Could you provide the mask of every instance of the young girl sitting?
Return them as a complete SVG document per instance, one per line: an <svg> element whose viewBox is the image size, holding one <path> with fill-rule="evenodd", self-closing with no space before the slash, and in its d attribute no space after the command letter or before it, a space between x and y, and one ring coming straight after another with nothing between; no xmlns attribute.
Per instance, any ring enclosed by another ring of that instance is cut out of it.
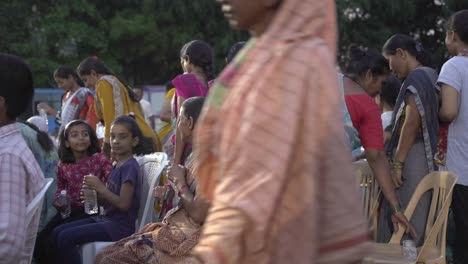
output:
<svg viewBox="0 0 468 264"><path fill-rule="evenodd" d="M100 200L105 202L105 212L103 217L94 217L80 220L60 226L53 231L54 244L55 248L51 251L56 254L57 263L81 263L81 258L78 246L84 244L97 241L116 241L132 234L135 230L135 223L139 208L140 186L138 179L139 166L137 162L133 157L133 154L143 155L148 154L147 147L152 144L145 144L142 133L134 119L126 116L121 116L114 121L111 127L110 136L110 142L113 155L116 161L107 183L107 187L99 178L93 175L88 175L84 177L83 184L83 188L95 190Z"/></svg>
<svg viewBox="0 0 468 264"><path fill-rule="evenodd" d="M60 134L59 139L60 143L58 153L60 160L57 173L57 190L53 199L53 204L58 212L38 235L35 248L34 257L37 263L48 263L52 262L48 258L51 246L49 242L51 233L57 226L77 220L89 217L84 211L80 198L80 193L84 176L92 174L97 176L102 182L106 182L112 168L110 161L100 151L97 137L93 129L84 120L76 120L67 124ZM67 208L63 205L59 204L57 198L64 189L71 201L71 212L69 216L63 219L60 212Z"/></svg>

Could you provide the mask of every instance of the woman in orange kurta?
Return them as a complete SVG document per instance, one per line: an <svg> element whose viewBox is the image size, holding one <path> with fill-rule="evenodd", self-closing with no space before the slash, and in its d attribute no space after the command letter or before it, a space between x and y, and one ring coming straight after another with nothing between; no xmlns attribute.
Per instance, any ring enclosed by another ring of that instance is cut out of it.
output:
<svg viewBox="0 0 468 264"><path fill-rule="evenodd" d="M104 63L97 58L91 57L82 61L78 67L77 71L86 86L96 90L96 111L99 117L104 121L105 129L103 151L110 158L110 125L118 116L123 115L133 114L139 127L145 136L152 141L153 151L161 151L161 145L159 140L153 130L148 126L142 113L138 99L131 89L120 81Z"/></svg>
<svg viewBox="0 0 468 264"><path fill-rule="evenodd" d="M359 203L358 187L351 165L349 152L345 144L341 99L335 65L336 33L335 5L333 0L287 0L265 1L239 0L219 0L232 25L251 31L255 37L233 63L227 67L211 90L195 136L194 149L200 162L197 173L200 194L213 203L205 223L201 240L192 253L202 263L293 263L297 264L324 263L359 263L367 253L368 233Z"/></svg>

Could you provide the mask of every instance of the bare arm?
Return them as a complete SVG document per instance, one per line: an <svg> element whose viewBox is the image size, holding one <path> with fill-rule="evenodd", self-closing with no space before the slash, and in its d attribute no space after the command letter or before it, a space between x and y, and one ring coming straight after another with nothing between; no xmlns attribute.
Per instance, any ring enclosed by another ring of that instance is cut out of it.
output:
<svg viewBox="0 0 468 264"><path fill-rule="evenodd" d="M439 118L444 122L451 122L457 117L459 109L459 94L457 90L451 86L446 84L442 84L441 89L441 107L439 113Z"/></svg>
<svg viewBox="0 0 468 264"><path fill-rule="evenodd" d="M176 138L175 145L174 160L174 164L181 164L182 160L182 158L185 146L185 142L183 142L182 137L180 133L181 133L177 128L176 131ZM178 95L178 106L177 108L179 112L182 105L185 100L186 99Z"/></svg>
<svg viewBox="0 0 468 264"><path fill-rule="evenodd" d="M366 157L369 165L379 185L382 190L383 194L392 206L397 206L399 203L395 192L393 183L391 179L389 165L385 154L383 149L366 149L365 154L366 152Z"/></svg>
<svg viewBox="0 0 468 264"><path fill-rule="evenodd" d="M395 153L394 160L396 161L403 162L405 161L410 150L414 143L416 137L418 133L421 126L420 114L417 109L417 106L415 101L414 96L409 96L406 102L407 106L406 107L406 118L404 121L401 131L399 142Z"/></svg>
<svg viewBox="0 0 468 264"><path fill-rule="evenodd" d="M121 187L119 195L112 193L109 189L105 188L103 189L98 191L100 197L108 202L113 206L117 208L121 211L125 212L129 210L131 206L133 198L134 186L129 182L125 182Z"/></svg>
<svg viewBox="0 0 468 264"><path fill-rule="evenodd" d="M160 111L160 117L161 121L168 122L166 123L171 123L171 117L172 113L171 108L171 99L167 99L167 97L164 101L163 105Z"/></svg>

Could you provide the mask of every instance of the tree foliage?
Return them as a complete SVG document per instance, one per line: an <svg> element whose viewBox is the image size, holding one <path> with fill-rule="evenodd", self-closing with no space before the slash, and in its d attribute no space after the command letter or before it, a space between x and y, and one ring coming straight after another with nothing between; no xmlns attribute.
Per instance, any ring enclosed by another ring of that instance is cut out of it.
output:
<svg viewBox="0 0 468 264"><path fill-rule="evenodd" d="M230 46L236 42L248 39L248 33L232 31L222 15L219 7L214 0L198 0L194 1L180 0L9 0L0 2L0 49L4 52L14 53L24 58L31 64L35 74L36 87L54 87L52 73L57 66L64 63L75 66L85 57L96 55L102 59L121 77L133 85L152 84L162 84L181 72L179 57L179 51L183 44L194 39L202 39L214 46L218 71L224 66L224 58ZM337 7L340 36L340 54L344 54L349 44L354 43L379 51L387 38L396 33L403 33L411 35L418 39L433 53L435 61L440 66L447 57L444 41L444 19L457 10L468 9L468 1L450 0L394 0L390 1L374 0L337 0Z"/></svg>
<svg viewBox="0 0 468 264"><path fill-rule="evenodd" d="M436 65L440 67L448 56L444 42L445 36L445 19L456 11L463 9L468 9L468 1L448 0L414 0L410 1L404 0L383 1L379 0L337 0L338 17L340 36L340 45L341 60L346 52L347 47L351 44L357 44L374 50L381 51L383 45L388 38L397 33L407 34L419 40L433 55L433 59Z"/></svg>

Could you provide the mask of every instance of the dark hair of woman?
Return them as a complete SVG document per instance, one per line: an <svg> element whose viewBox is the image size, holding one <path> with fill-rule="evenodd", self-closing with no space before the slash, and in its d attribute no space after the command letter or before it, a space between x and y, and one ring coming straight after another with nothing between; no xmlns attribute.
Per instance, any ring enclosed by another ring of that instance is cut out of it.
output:
<svg viewBox="0 0 468 264"><path fill-rule="evenodd" d="M84 84L75 71L71 66L67 65L60 65L54 72L54 77L62 78L63 79L68 79L70 75L71 76L73 77L75 81L80 87L84 87L85 86Z"/></svg>
<svg viewBox="0 0 468 264"><path fill-rule="evenodd" d="M7 106L6 114L9 119L14 120L21 114L27 110L31 105L34 93L34 87L32 71L26 63L20 58L11 54L0 53L0 96L5 99Z"/></svg>
<svg viewBox="0 0 468 264"><path fill-rule="evenodd" d="M348 50L345 68L345 75L352 80L357 81L366 75L369 70L374 77L384 75L390 72L388 61L379 53L374 51L366 50L361 48L356 45L351 45Z"/></svg>
<svg viewBox="0 0 468 264"><path fill-rule="evenodd" d="M195 125L200 115L205 101L205 97L193 97L188 99L183 102L182 107L184 109L184 113L187 118L192 118Z"/></svg>
<svg viewBox="0 0 468 264"><path fill-rule="evenodd" d="M133 138L136 137L139 139L137 146L135 146L133 150L133 154L139 155L143 155L150 154L154 152L152 139L144 136L133 116L118 116L111 125L124 125L129 131L132 135Z"/></svg>
<svg viewBox="0 0 468 264"><path fill-rule="evenodd" d="M165 83L166 94L168 92L175 87L173 83L171 82L173 81L169 81Z"/></svg>
<svg viewBox="0 0 468 264"><path fill-rule="evenodd" d="M88 155L91 156L101 151L99 144L98 139L95 132L89 124L82 120L75 120L68 123L65 127L65 129L62 129L59 136L59 142L58 155L61 162L66 163L75 163L76 161L72 151L69 147L66 146L66 142L68 139L71 128L78 125L84 125L87 129L90 140L90 145L87 150Z"/></svg>
<svg viewBox="0 0 468 264"><path fill-rule="evenodd" d="M203 41L199 40L193 40L183 46L180 52L180 58L188 57L189 61L194 65L202 68L208 79L211 80L215 78L214 58L213 51L212 47L207 43Z"/></svg>
<svg viewBox="0 0 468 264"><path fill-rule="evenodd" d="M393 108L395 106L399 93L402 84L400 80L396 77L392 75L391 76L382 82L382 86L380 96L381 100L386 103L391 107Z"/></svg>
<svg viewBox="0 0 468 264"><path fill-rule="evenodd" d="M87 75L91 74L91 71L94 70L97 74L108 75L112 75L114 76L123 84L127 91L131 100L135 102L139 102L138 98L134 92L132 91L131 87L124 82L106 66L104 62L103 62L99 59L95 57L89 57L85 59L79 64L79 65L77 69L78 74L81 75Z"/></svg>
<svg viewBox="0 0 468 264"><path fill-rule="evenodd" d="M453 31L457 33L460 39L463 43L468 44L468 10L464 10L457 12L454 14L447 20L446 25L446 30L449 31Z"/></svg>
<svg viewBox="0 0 468 264"><path fill-rule="evenodd" d="M237 42L231 47L226 58L226 63L229 64L235 57L241 49L245 46L246 42Z"/></svg>
<svg viewBox="0 0 468 264"><path fill-rule="evenodd" d="M54 143L53 142L47 133L40 130L39 129L36 125L33 124L28 122L18 121L18 122L26 125L32 129L37 133L37 140L42 149L47 152L51 152L52 151L54 147Z"/></svg>
<svg viewBox="0 0 468 264"><path fill-rule="evenodd" d="M424 66L429 67L433 67L431 56L429 52L425 50L423 46L420 42L415 40L411 37L406 35L401 34L397 34L388 39L383 48L383 53L391 55L396 55L397 49L401 49L406 51L410 54L415 57L418 62Z"/></svg>

